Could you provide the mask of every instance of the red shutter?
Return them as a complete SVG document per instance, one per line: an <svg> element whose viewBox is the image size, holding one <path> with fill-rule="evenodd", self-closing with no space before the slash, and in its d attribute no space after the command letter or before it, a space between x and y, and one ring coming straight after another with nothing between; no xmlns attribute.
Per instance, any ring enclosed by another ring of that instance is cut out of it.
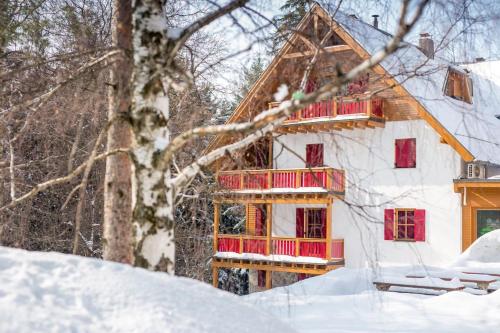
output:
<svg viewBox="0 0 500 333"><path fill-rule="evenodd" d="M384 240L393 240L394 238L394 209L385 209L384 212Z"/></svg>
<svg viewBox="0 0 500 333"><path fill-rule="evenodd" d="M296 211L296 237L299 238L303 238L304 236L304 208L297 208Z"/></svg>
<svg viewBox="0 0 500 333"><path fill-rule="evenodd" d="M326 213L327 212L326 208L322 208L324 209L321 209L321 238L326 238L326 223L327 218Z"/></svg>
<svg viewBox="0 0 500 333"><path fill-rule="evenodd" d="M413 138L409 139L395 139L395 168L412 168L416 166L416 139Z"/></svg>
<svg viewBox="0 0 500 333"><path fill-rule="evenodd" d="M416 139L408 139L409 151L408 162L409 162L408 167L414 168L415 166L416 168Z"/></svg>
<svg viewBox="0 0 500 333"><path fill-rule="evenodd" d="M306 145L306 166L309 167L320 167L324 165L323 150L323 144L310 144Z"/></svg>
<svg viewBox="0 0 500 333"><path fill-rule="evenodd" d="M415 225L415 241L425 241L425 210L420 209L416 209L418 210L415 210L415 219L414 217Z"/></svg>

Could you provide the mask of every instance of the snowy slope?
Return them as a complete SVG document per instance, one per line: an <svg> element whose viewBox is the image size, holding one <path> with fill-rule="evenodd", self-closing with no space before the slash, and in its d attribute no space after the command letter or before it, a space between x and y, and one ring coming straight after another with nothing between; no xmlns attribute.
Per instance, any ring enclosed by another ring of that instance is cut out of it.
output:
<svg viewBox="0 0 500 333"><path fill-rule="evenodd" d="M61 254L30 252L0 247L0 332L160 332L164 333L211 332L294 332L290 328L276 319L244 302L238 297L216 289L206 284L189 279L172 277L162 273L155 273L119 264Z"/></svg>
<svg viewBox="0 0 500 333"><path fill-rule="evenodd" d="M379 292L372 285L373 280L383 277L403 278L406 274L418 271L430 272L440 270L436 267L421 267L400 266L396 267L382 267L359 269L339 269L318 277L311 278L288 286L246 296L245 299L251 304L268 309L270 313L286 321L299 332L389 332L453 333L472 332L476 333L499 332L500 322L500 290L488 295L477 296L466 292L453 292L438 296L431 296L385 292ZM460 266L474 265L475 269L489 269L492 273L500 268L500 229L482 236L455 263Z"/></svg>

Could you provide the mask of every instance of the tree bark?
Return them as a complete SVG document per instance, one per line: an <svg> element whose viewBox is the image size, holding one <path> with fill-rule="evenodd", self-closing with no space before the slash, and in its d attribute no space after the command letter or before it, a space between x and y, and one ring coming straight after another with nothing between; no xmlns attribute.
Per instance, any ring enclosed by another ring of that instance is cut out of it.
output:
<svg viewBox="0 0 500 333"><path fill-rule="evenodd" d="M138 0L134 2L133 15L133 45L134 53L133 94L131 121L135 140L132 152L134 166L133 223L135 237L134 250L134 265L152 270L173 273L175 249L174 242L174 188L168 185L171 177L169 166L163 160L161 154L170 141L170 134L167 126L169 117L169 102L167 94L162 84L161 78L165 76L167 68L168 52L171 46L166 35L166 24L161 0Z"/></svg>
<svg viewBox="0 0 500 333"><path fill-rule="evenodd" d="M130 159L126 154L117 154L106 157L106 165L104 195L104 233L103 255L106 260L132 264L133 260L132 243L132 195L131 183L132 167ZM112 31L113 45L123 51L122 55L118 61L113 64L110 73L110 85L108 99L109 104L108 119L112 120L118 117L118 120L113 122L108 132L107 143L107 151L123 148L130 148L132 140L132 135L129 124L125 120L129 113L131 102L130 88L132 68L132 61L130 57L132 50L132 25L131 21L132 9L131 0L114 0Z"/></svg>

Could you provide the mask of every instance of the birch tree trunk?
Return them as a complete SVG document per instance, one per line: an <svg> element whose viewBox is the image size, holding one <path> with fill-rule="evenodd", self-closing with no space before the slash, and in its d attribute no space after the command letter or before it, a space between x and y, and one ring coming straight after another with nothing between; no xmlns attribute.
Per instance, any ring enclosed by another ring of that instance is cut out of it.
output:
<svg viewBox="0 0 500 333"><path fill-rule="evenodd" d="M133 264L132 239L132 219L131 180L132 170L130 158L125 154L117 154L107 157L106 162L104 197L104 231L103 255L105 260ZM121 148L129 148L132 140L132 134L129 126L124 119L128 114L131 104L130 86L132 67L131 59L132 45L132 25L131 21L132 9L131 0L114 0L113 7L112 39L113 45L123 51L119 60L112 65L110 76L111 83L108 98L109 105L108 120L120 117L119 120L113 122L108 132L107 143L107 149L110 151Z"/></svg>
<svg viewBox="0 0 500 333"><path fill-rule="evenodd" d="M134 265L152 270L173 273L175 249L174 243L173 218L175 193L169 182L171 177L169 167L161 156L170 139L167 126L169 118L169 101L161 79L167 77L168 58L169 42L166 33L166 25L161 0L135 0L133 7L133 45L134 53L133 96L131 118L134 140L132 155L134 165L133 190L133 225L135 238L134 249Z"/></svg>

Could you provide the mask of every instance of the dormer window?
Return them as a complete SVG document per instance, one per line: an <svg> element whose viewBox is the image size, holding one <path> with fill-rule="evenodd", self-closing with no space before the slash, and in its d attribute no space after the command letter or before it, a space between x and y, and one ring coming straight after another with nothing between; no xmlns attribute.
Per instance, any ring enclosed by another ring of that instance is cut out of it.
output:
<svg viewBox="0 0 500 333"><path fill-rule="evenodd" d="M446 96L472 104L473 88L472 84L472 80L465 74L450 68L448 71L446 82L445 81L444 93Z"/></svg>

